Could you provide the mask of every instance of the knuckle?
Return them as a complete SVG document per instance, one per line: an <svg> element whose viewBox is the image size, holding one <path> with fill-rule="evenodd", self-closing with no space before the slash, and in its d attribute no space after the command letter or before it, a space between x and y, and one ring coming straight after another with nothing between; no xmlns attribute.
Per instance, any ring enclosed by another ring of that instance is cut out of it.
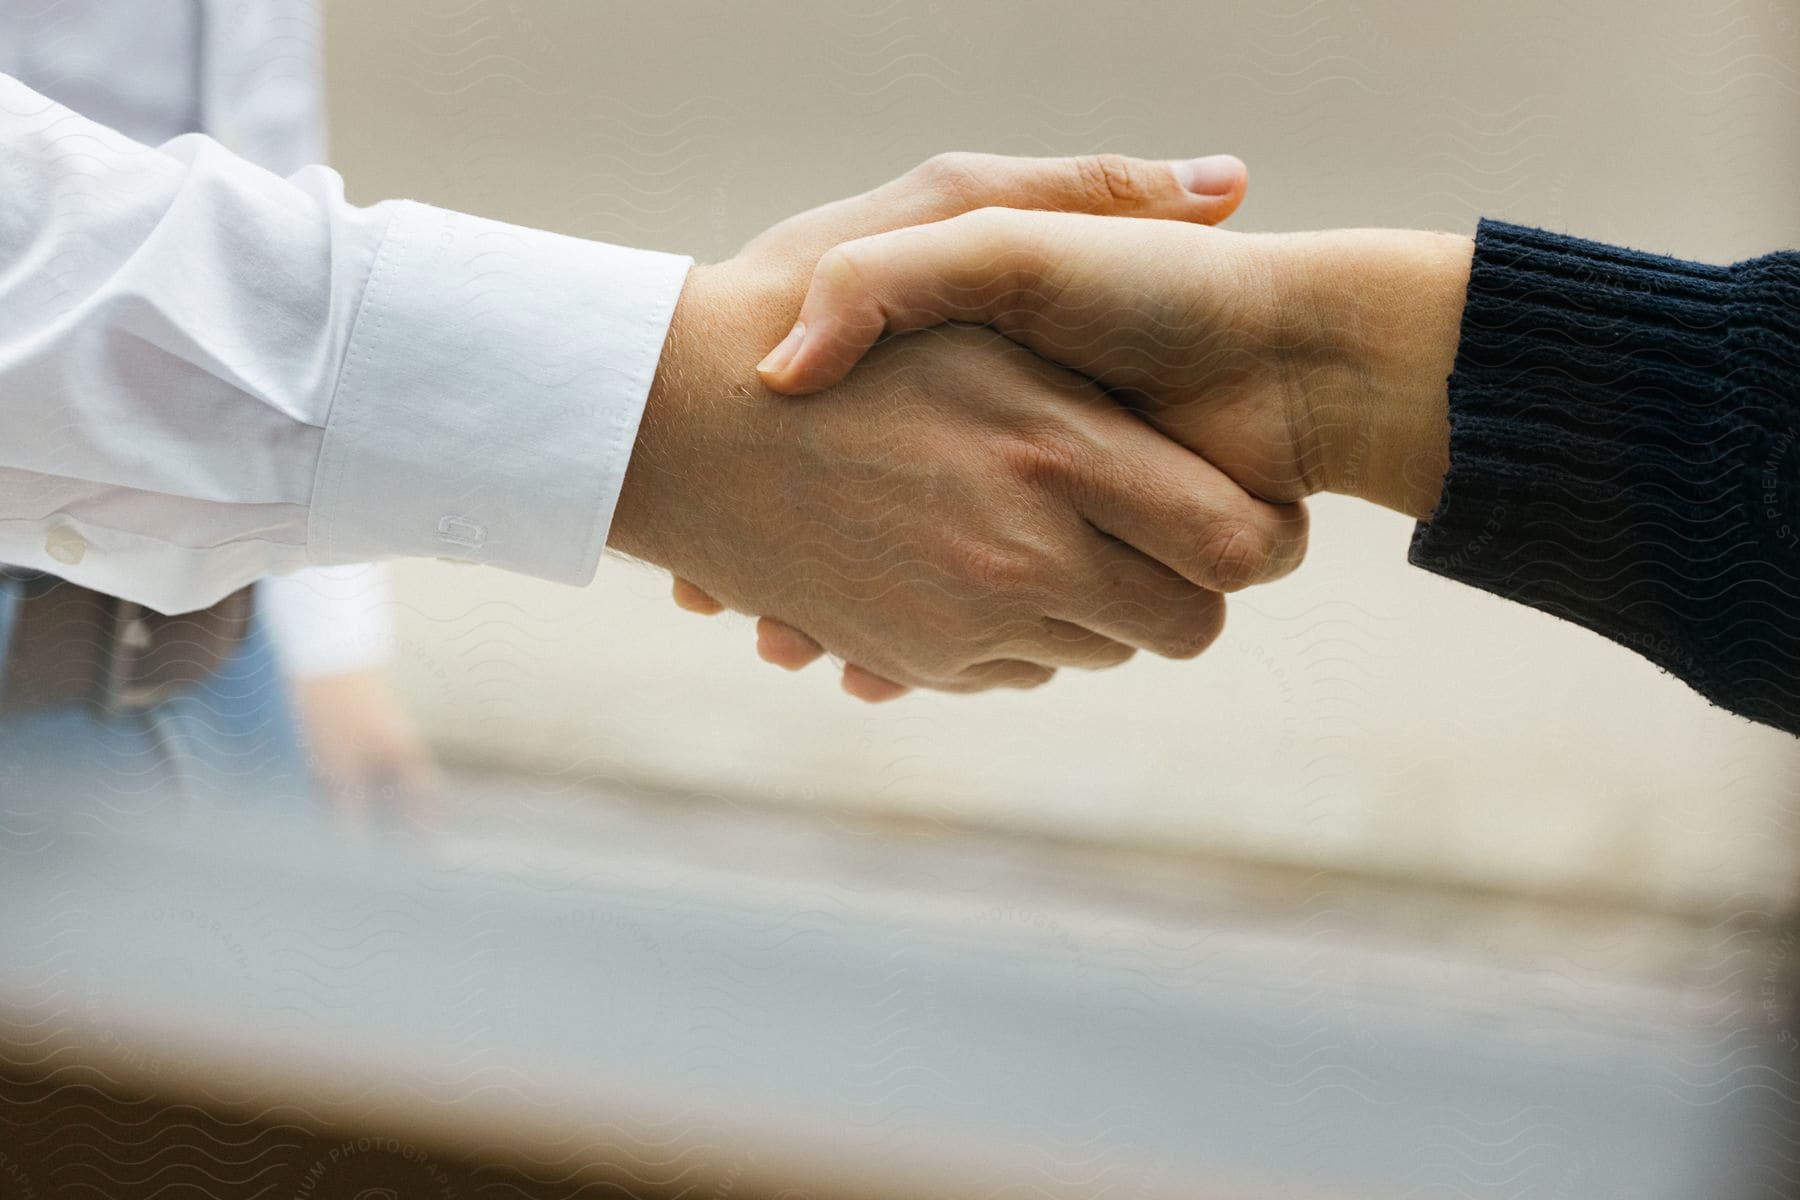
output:
<svg viewBox="0 0 1800 1200"><path fill-rule="evenodd" d="M980 157L970 152L941 152L922 162L913 172L916 183L924 190L935 195L957 209L966 209L974 206L973 199L980 194L980 172L977 164Z"/></svg>
<svg viewBox="0 0 1800 1200"><path fill-rule="evenodd" d="M833 246L820 257L815 267L815 278L835 290L844 291L860 290L863 282L864 249L860 241L850 241Z"/></svg>
<svg viewBox="0 0 1800 1200"><path fill-rule="evenodd" d="M1284 518L1283 527L1274 540L1273 561L1269 578L1280 578L1292 572L1299 567L1304 560L1308 549L1310 524L1308 511L1304 505L1294 505Z"/></svg>
<svg viewBox="0 0 1800 1200"><path fill-rule="evenodd" d="M1077 167L1086 196L1096 207L1110 208L1140 204L1147 198L1147 189L1141 165L1133 160L1117 154L1097 154L1076 159Z"/></svg>
<svg viewBox="0 0 1800 1200"><path fill-rule="evenodd" d="M1223 591L1233 591L1264 580L1268 575L1276 549L1266 534L1247 523L1235 521L1223 524L1211 533L1209 544L1202 550L1202 557L1214 586Z"/></svg>
<svg viewBox="0 0 1800 1200"><path fill-rule="evenodd" d="M1224 627L1225 605L1216 599L1209 600L1193 605L1176 628L1171 631L1168 642L1160 651L1165 657L1176 659L1193 659L1208 649L1218 638Z"/></svg>
<svg viewBox="0 0 1800 1200"><path fill-rule="evenodd" d="M1033 556L986 541L971 538L958 540L951 545L949 552L951 574L956 581L980 594L989 595L1027 596L1036 594L1045 584L1045 573Z"/></svg>
<svg viewBox="0 0 1800 1200"><path fill-rule="evenodd" d="M993 448L1008 476L1035 490L1064 491L1083 477L1086 456L1082 447L1077 441L1049 430L1040 430L1029 436L1019 436L999 440Z"/></svg>

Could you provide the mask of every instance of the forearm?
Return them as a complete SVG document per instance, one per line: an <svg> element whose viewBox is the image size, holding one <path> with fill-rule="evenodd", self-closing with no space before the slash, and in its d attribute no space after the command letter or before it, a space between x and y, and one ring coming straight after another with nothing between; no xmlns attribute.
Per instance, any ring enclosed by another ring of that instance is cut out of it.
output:
<svg viewBox="0 0 1800 1200"><path fill-rule="evenodd" d="M1385 331L1393 352L1366 343L1367 413L1357 438L1339 437L1340 488L1420 517L1411 560L1426 569L1582 624L1632 648L1734 711L1800 733L1800 449L1800 257L1780 254L1727 267L1677 261L1505 225L1483 224L1463 297L1450 299L1455 272L1447 261L1389 246L1382 265L1340 277L1366 318L1346 328ZM1383 301L1389 275L1411 280L1419 311ZM1446 336L1446 317L1458 313L1454 344Z"/></svg>
<svg viewBox="0 0 1800 1200"><path fill-rule="evenodd" d="M1284 243L1283 258L1299 283L1299 303L1316 315L1322 394L1307 404L1317 466L1316 490L1352 495L1423 520L1436 508L1451 453L1447 384L1456 356L1474 243L1466 236L1417 231L1369 229L1307 235Z"/></svg>
<svg viewBox="0 0 1800 1200"><path fill-rule="evenodd" d="M191 610L273 571L385 557L447 555L579 583L591 576L686 259L585 242L402 201L361 208L346 203L338 177L317 167L283 180L197 135L152 148L134 143L0 76L0 151L10 172L0 214L0 561L43 570L169 613Z"/></svg>

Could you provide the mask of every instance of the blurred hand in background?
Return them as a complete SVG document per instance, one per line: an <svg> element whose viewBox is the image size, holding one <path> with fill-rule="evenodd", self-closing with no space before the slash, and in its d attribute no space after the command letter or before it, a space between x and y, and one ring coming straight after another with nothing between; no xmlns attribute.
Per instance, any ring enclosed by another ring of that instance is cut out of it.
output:
<svg viewBox="0 0 1800 1200"><path fill-rule="evenodd" d="M327 675L297 678L293 681L301 743L312 772L335 815L348 826L361 831L398 825L429 827L441 782L434 758L385 669L376 667Z"/></svg>

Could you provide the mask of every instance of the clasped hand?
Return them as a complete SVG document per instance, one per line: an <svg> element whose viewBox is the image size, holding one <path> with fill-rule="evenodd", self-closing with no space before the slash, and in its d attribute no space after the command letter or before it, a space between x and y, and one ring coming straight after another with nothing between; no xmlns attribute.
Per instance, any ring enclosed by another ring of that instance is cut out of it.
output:
<svg viewBox="0 0 1800 1200"><path fill-rule="evenodd" d="M1241 167L1228 158L1174 166L1133 160L1019 160L957 155L876 192L777 225L730 262L695 270L684 293L621 499L614 544L673 570L678 603L704 613L727 607L758 614L762 656L794 669L829 651L845 659L845 688L867 700L886 699L916 685L955 691L1039 685L1061 667L1116 666L1139 648L1179 658L1200 653L1223 627L1223 593L1291 572L1306 548L1305 496L1328 488L1427 513L1442 477L1444 334L1453 352L1467 239L1375 231L1306 235L1235 235L1204 227L1230 213L1244 192Z"/></svg>

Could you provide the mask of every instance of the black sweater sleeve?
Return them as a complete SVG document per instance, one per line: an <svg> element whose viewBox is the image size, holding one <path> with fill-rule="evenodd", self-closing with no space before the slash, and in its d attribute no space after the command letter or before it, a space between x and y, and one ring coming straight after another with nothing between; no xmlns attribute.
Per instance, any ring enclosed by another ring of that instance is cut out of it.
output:
<svg viewBox="0 0 1800 1200"><path fill-rule="evenodd" d="M1478 232L1457 359L1449 381L1450 467L1439 507L1415 532L1410 561L1426 569L1584 625L1636 651L1685 680L1713 703L1800 735L1800 253L1779 253L1723 267L1680 261L1485 220Z"/></svg>

